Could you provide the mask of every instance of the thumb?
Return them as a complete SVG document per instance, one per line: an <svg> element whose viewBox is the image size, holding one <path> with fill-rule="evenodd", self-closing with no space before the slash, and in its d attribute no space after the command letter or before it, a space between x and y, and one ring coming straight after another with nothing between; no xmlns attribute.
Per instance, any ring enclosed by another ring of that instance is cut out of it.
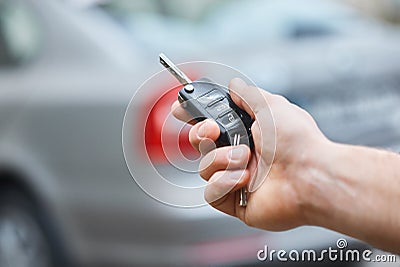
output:
<svg viewBox="0 0 400 267"><path fill-rule="evenodd" d="M254 86L250 86L245 83L241 78L235 78L230 81L229 86L229 91L232 99L235 103L239 107L247 112L254 120L255 114L267 105L267 98L269 93L262 91L258 88Z"/></svg>

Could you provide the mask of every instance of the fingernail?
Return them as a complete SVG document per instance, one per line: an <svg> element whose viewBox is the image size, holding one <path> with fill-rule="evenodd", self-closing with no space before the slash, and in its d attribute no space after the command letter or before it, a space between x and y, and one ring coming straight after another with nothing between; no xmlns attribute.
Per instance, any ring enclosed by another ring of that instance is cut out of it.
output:
<svg viewBox="0 0 400 267"><path fill-rule="evenodd" d="M197 134L199 138L204 138L206 136L206 132L207 124L209 122L204 122L200 127L198 130Z"/></svg>
<svg viewBox="0 0 400 267"><path fill-rule="evenodd" d="M229 154L229 160L232 161L240 161L245 154L245 148L242 146L237 146L232 149Z"/></svg>

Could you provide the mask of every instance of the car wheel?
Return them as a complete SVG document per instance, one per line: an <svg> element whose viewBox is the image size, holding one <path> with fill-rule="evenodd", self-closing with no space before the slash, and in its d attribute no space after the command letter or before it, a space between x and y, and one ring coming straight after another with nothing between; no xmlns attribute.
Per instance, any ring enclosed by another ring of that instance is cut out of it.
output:
<svg viewBox="0 0 400 267"><path fill-rule="evenodd" d="M46 267L55 266L51 243L41 216L38 209L32 201L17 190L2 190L0 192L0 266L11 267Z"/></svg>

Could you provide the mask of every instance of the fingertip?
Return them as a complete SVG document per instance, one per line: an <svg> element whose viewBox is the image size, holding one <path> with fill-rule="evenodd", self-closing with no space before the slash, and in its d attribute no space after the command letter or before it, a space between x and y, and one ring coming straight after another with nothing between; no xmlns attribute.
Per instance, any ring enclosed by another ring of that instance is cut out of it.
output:
<svg viewBox="0 0 400 267"><path fill-rule="evenodd" d="M211 119L207 119L195 125L190 131L191 134L198 140L200 140L206 138L211 139L215 141L219 136L219 127L217 123L213 120Z"/></svg>
<svg viewBox="0 0 400 267"><path fill-rule="evenodd" d="M180 104L178 100L175 100L171 106L171 110L174 115L176 111L176 109L180 107Z"/></svg>
<svg viewBox="0 0 400 267"><path fill-rule="evenodd" d="M214 120L210 119L206 119L206 120L196 124L190 129L189 134L189 140L192 145L195 149L199 150L199 144L204 140L209 140L213 141L213 142L217 140L220 134L220 130L218 125Z"/></svg>
<svg viewBox="0 0 400 267"><path fill-rule="evenodd" d="M234 78L230 81L229 86L230 89L233 89L242 87L247 86L247 83L243 80L241 78L235 77L237 78Z"/></svg>
<svg viewBox="0 0 400 267"><path fill-rule="evenodd" d="M195 124L195 122L192 117L182 106L179 102L179 101L176 100L171 106L171 111L174 117L186 123L193 124Z"/></svg>
<svg viewBox="0 0 400 267"><path fill-rule="evenodd" d="M215 139L219 137L220 130L218 125L215 120L211 119L206 119L205 122L202 127L205 132L203 133L203 137L208 137L214 140L215 137Z"/></svg>
<svg viewBox="0 0 400 267"><path fill-rule="evenodd" d="M182 111L183 109L178 101L176 99L176 102L175 100L171 106L171 111L174 116L179 119L182 117Z"/></svg>
<svg viewBox="0 0 400 267"><path fill-rule="evenodd" d="M250 160L251 152L249 146L242 144L243 145L235 146L231 146L225 158L227 159L229 163L227 167L227 169L238 169L236 168L245 169L248 165Z"/></svg>
<svg viewBox="0 0 400 267"><path fill-rule="evenodd" d="M246 186L248 183L250 179L250 171L248 169L244 169L240 175L234 188L233 187L233 191L235 191L241 188Z"/></svg>
<svg viewBox="0 0 400 267"><path fill-rule="evenodd" d="M249 161L251 154L251 150L249 146L244 144L239 145L242 147L243 147L244 151L245 151L245 155L243 155L247 157L247 162Z"/></svg>
<svg viewBox="0 0 400 267"><path fill-rule="evenodd" d="M253 118L255 117L252 109L249 104L244 99L248 98L248 96L250 92L253 88L246 83L246 82L239 78L235 78L230 81L228 88L229 86L229 92L232 99L235 104L239 107L244 110Z"/></svg>

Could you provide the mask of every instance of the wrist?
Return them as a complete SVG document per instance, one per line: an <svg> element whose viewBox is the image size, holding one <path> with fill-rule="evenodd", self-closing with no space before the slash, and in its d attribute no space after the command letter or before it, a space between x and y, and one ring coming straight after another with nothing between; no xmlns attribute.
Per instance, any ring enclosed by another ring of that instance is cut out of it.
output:
<svg viewBox="0 0 400 267"><path fill-rule="evenodd" d="M325 139L318 142L314 142L304 154L300 162L299 169L296 181L297 192L299 192L299 206L307 225L325 226L327 221L331 220L334 215L337 192L337 188L340 182L335 175L340 164L339 160L344 151L341 145Z"/></svg>

